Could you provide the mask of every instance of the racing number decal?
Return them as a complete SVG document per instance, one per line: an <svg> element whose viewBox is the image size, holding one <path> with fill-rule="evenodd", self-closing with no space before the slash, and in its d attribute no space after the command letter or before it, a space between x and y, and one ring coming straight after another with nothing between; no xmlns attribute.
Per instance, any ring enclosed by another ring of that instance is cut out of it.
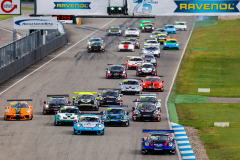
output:
<svg viewBox="0 0 240 160"><path fill-rule="evenodd" d="M133 13L151 13L152 9L152 4L155 4L153 3L157 4L158 2L159 1L147 0L133 0L133 3L137 3L137 4L134 8ZM142 4L142 11L138 12L137 11L140 7Z"/></svg>

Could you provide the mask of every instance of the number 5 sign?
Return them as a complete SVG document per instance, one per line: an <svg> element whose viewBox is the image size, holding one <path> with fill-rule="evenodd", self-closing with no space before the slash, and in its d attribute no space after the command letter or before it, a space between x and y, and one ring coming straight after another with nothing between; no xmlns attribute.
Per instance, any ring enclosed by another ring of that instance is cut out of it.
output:
<svg viewBox="0 0 240 160"><path fill-rule="evenodd" d="M134 13L151 13L152 11L152 4L158 4L158 1L156 0L133 0L133 4L134 3L136 4L133 10Z"/></svg>
<svg viewBox="0 0 240 160"><path fill-rule="evenodd" d="M21 13L21 0L0 0L0 15L20 15Z"/></svg>

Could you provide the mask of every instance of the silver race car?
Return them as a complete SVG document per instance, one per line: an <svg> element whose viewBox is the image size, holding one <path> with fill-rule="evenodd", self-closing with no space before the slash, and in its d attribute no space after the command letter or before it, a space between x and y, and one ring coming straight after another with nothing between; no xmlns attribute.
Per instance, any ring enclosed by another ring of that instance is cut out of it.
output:
<svg viewBox="0 0 240 160"><path fill-rule="evenodd" d="M94 42L102 42L102 43L105 47L104 41L104 39L103 41L101 37L91 37L87 42L87 48L89 48L90 44Z"/></svg>
<svg viewBox="0 0 240 160"><path fill-rule="evenodd" d="M155 56L150 54L151 55L147 54L143 54L142 57L144 61L145 59L145 62L150 63L151 63L155 66L157 66L157 60Z"/></svg>
<svg viewBox="0 0 240 160"><path fill-rule="evenodd" d="M154 47L152 46L160 48L160 45L157 40L146 40L148 41L144 42L144 47L147 46Z"/></svg>
<svg viewBox="0 0 240 160"><path fill-rule="evenodd" d="M182 30L187 31L187 22L181 21L176 21L175 20L174 25L176 29L177 30Z"/></svg>
<svg viewBox="0 0 240 160"><path fill-rule="evenodd" d="M161 53L160 47L154 46L145 46L142 50L142 54L150 54L154 55L154 56L159 58L160 56L160 51Z"/></svg>
<svg viewBox="0 0 240 160"><path fill-rule="evenodd" d="M135 79L125 79L127 80L123 80L123 82L119 83L119 89L121 89L121 92L122 94L127 93L136 93L141 94L142 90L142 88L141 83L137 82L139 81Z"/></svg>
<svg viewBox="0 0 240 160"><path fill-rule="evenodd" d="M117 35L121 36L122 35L122 31L120 27L111 27L108 29L108 33L109 37L111 35Z"/></svg>
<svg viewBox="0 0 240 160"><path fill-rule="evenodd" d="M125 29L125 37L128 36L135 36L139 37L140 33L138 29L137 28L133 28L129 27Z"/></svg>

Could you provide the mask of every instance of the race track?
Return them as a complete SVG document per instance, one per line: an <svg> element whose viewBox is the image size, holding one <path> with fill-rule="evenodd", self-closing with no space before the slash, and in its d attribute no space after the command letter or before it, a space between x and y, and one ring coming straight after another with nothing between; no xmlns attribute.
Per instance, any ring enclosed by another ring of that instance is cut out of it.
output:
<svg viewBox="0 0 240 160"><path fill-rule="evenodd" d="M73 135L73 126L54 126L54 115L42 115L43 101L47 99L46 94L68 94L72 97L77 95L72 91L98 91L97 88L118 88L118 83L123 79L105 79L105 71L108 63L115 64L124 64L127 56L138 55L142 51L138 49L134 52L117 52L117 43L126 38L115 36L106 36L106 30L110 26L121 26L123 30L127 27L138 27L141 19L113 19L109 18L103 19L82 19L82 25L65 25L69 39L69 44L56 51L12 78L6 82L0 85L0 92L1 96L0 100L1 106L0 115L0 125L1 129L0 136L0 151L1 159L20 160L47 160L70 160L74 159L89 160L157 160L161 159L168 160L179 160L178 155L161 155L157 154L151 155L141 155L141 138L148 134L142 133L142 129L169 129L165 106L165 100L168 93L179 62L188 38L195 21L195 17L156 17L153 21L156 27L161 27L165 24L172 23L176 20L188 21L188 31L178 31L176 35L170 36L176 38L180 38L180 50L166 51L162 50L160 59L158 59L158 75L163 76L162 79L165 80L165 91L160 93L158 96L162 101L162 122L133 122L131 118L129 127L105 127L105 136L89 135ZM4 106L8 105L6 99L21 99L26 99L31 98L34 111L34 118L30 121L4 121ZM106 53L87 53L86 46L87 36L91 37L96 36L104 37L106 44ZM138 97L134 95L124 95L123 100L124 104L129 106L126 110L130 112L134 104L132 101ZM148 38L149 33L140 33L141 49L143 46L143 42ZM136 70L128 70L128 78L136 78ZM44 66L39 69L38 68L61 53L61 55ZM34 74L27 75L36 69L38 69ZM106 108L100 108L100 112ZM25 75L26 77L20 81Z"/></svg>

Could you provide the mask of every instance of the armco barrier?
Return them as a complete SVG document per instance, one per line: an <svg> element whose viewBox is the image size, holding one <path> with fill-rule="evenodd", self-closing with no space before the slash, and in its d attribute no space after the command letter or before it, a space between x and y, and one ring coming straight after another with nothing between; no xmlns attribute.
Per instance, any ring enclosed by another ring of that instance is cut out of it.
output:
<svg viewBox="0 0 240 160"><path fill-rule="evenodd" d="M66 44L68 40L67 39L67 34L64 34L60 36L49 42L44 45L40 46L34 50L32 51L31 51L25 55L1 68L0 69L0 83L1 83L7 80L11 77L25 69L39 60L52 52L57 49Z"/></svg>

